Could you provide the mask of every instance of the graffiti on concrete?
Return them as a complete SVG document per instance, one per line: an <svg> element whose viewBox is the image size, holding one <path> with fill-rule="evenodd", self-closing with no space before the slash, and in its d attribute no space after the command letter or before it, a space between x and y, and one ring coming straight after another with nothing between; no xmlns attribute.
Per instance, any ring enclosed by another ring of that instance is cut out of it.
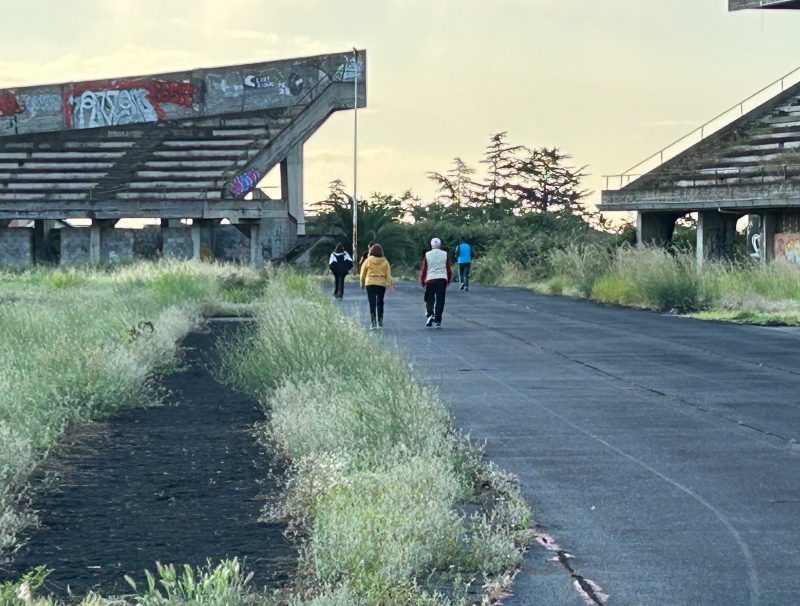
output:
<svg viewBox="0 0 800 606"><path fill-rule="evenodd" d="M19 95L24 107L23 111L31 118L35 118L40 114L48 115L59 112L61 108L61 99L58 94L50 93L38 93L34 94Z"/></svg>
<svg viewBox="0 0 800 606"><path fill-rule="evenodd" d="M194 88L191 83L184 82L155 80L141 81L131 81L121 80L102 85L96 88L86 84L82 89L75 87L70 95L65 94L65 118L68 127L77 129L120 125L144 122L154 122L166 118L166 113L161 104L170 103L191 108Z"/></svg>
<svg viewBox="0 0 800 606"><path fill-rule="evenodd" d="M761 254L761 233L755 233L751 235L750 242L752 251L748 256L755 258L760 258Z"/></svg>
<svg viewBox="0 0 800 606"><path fill-rule="evenodd" d="M784 259L793 263L800 264L800 233L776 233L774 237L774 255L776 260Z"/></svg>
<svg viewBox="0 0 800 606"><path fill-rule="evenodd" d="M271 69L265 72L245 74L243 81L244 87L250 89L255 89L261 92L276 95L291 97L301 94L309 82L299 73L293 71L287 76L282 72L276 69Z"/></svg>
<svg viewBox="0 0 800 606"><path fill-rule="evenodd" d="M24 110L16 95L12 93L0 93L0 117L9 117L23 112Z"/></svg>
<svg viewBox="0 0 800 606"><path fill-rule="evenodd" d="M247 193L255 187L261 179L261 175L257 170L250 168L233 178L228 185L228 191L235 196L241 196Z"/></svg>
<svg viewBox="0 0 800 606"><path fill-rule="evenodd" d="M346 56L345 61L337 70L335 79L340 79L346 81L351 81L356 79L363 80L364 76L364 65L362 61L353 56Z"/></svg>
<svg viewBox="0 0 800 606"><path fill-rule="evenodd" d="M356 57L351 53L337 53L313 57L146 76L73 83L50 84L41 86L0 89L0 136L96 127L120 126L225 114L233 112L292 107L301 99L310 100L310 92L320 92L332 80L358 80L359 85L365 88L366 70L366 55L363 51Z"/></svg>
<svg viewBox="0 0 800 606"><path fill-rule="evenodd" d="M72 126L79 129L142 122L154 122L158 120L157 112L151 102L147 97L149 93L144 89L130 89L126 90L84 91L77 99L73 98L71 113Z"/></svg>
<svg viewBox="0 0 800 606"><path fill-rule="evenodd" d="M262 75L258 76L251 74L244 77L244 86L249 88L262 89L272 89L282 94L291 95L289 88L286 83L274 79L268 75Z"/></svg>

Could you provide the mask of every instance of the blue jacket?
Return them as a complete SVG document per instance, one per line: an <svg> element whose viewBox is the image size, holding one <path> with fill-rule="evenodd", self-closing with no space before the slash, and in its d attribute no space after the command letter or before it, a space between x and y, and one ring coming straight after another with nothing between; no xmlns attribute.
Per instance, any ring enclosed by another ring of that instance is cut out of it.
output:
<svg viewBox="0 0 800 606"><path fill-rule="evenodd" d="M472 254L472 249L471 245L465 242L462 242L457 245L456 252L457 263L471 263L473 255Z"/></svg>

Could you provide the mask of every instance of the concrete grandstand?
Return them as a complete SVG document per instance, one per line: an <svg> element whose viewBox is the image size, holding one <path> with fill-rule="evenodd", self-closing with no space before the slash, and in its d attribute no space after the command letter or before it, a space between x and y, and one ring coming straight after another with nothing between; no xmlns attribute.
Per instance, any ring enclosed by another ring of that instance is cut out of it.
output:
<svg viewBox="0 0 800 606"><path fill-rule="evenodd" d="M366 106L366 51L350 51L320 56L135 77L0 90L0 264L21 268L37 261L59 261L63 264L111 262L133 257L138 230L114 228L122 218L160 218L155 253L183 257L223 257L254 264L285 257L304 233L303 204L303 145L334 111ZM264 175L280 165L282 197L273 200L257 188ZM63 222L72 219L90 219L90 227L72 227ZM22 220L33 221L32 227L16 227Z"/></svg>

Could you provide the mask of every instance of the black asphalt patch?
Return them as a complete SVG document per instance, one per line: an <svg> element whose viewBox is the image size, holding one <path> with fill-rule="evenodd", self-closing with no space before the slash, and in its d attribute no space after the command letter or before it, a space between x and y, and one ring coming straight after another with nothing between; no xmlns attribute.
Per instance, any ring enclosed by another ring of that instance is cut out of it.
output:
<svg viewBox="0 0 800 606"><path fill-rule="evenodd" d="M284 527L259 521L265 495L275 494L277 487L269 480L271 460L259 447L250 429L264 416L256 402L217 383L209 372L215 336L236 326L213 324L210 332L190 335L183 344L186 355L186 369L165 378L162 385L171 393L164 407L125 410L103 422L72 428L45 467L59 474L58 489L44 493L35 503L43 525L27 537L27 544L9 566L0 567L0 581L14 578L41 563L52 569L45 588L63 597L68 588L79 596L94 588L106 595L131 592L122 575L142 580L144 569L154 570L156 562L198 566L237 556L254 575L252 583L256 587L281 585L291 576L296 566L296 553L282 534Z"/></svg>

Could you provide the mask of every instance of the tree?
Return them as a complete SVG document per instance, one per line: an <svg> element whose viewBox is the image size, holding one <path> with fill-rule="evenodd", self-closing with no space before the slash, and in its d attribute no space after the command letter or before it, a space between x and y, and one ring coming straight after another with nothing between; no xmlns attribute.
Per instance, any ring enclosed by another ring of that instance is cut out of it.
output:
<svg viewBox="0 0 800 606"><path fill-rule="evenodd" d="M374 193L367 199L358 201L358 249L356 255L366 249L368 242L377 241L381 243L390 258L404 260L409 248L408 235L400 228L399 223L406 213L410 203L416 199L411 191L408 190L398 197L391 194ZM340 237L348 250L352 245L352 197L347 193L341 179L330 182L329 196L315 205L319 211L316 223L319 230Z"/></svg>
<svg viewBox="0 0 800 606"><path fill-rule="evenodd" d="M445 175L436 171L428 173L428 177L438 184L438 197L436 201L446 206L452 205L459 207L470 205L473 201L477 184L472 180L475 170L467 165L459 156L452 161L452 166Z"/></svg>
<svg viewBox="0 0 800 606"><path fill-rule="evenodd" d="M591 192L581 189L581 181L585 176L585 166L576 169L564 163L571 158L555 147L551 148L544 147L527 151L526 157L517 160L515 180L510 188L514 195L517 208L520 212L559 212L566 211L582 213L584 209L580 201Z"/></svg>
<svg viewBox="0 0 800 606"><path fill-rule="evenodd" d="M481 163L487 165L487 174L482 186L482 192L485 201L483 205L490 218L498 218L498 215L509 214L514 206L509 197L513 192L513 185L518 173L519 163L518 153L526 148L520 145L513 146L506 143L507 131L492 135L484 153Z"/></svg>

